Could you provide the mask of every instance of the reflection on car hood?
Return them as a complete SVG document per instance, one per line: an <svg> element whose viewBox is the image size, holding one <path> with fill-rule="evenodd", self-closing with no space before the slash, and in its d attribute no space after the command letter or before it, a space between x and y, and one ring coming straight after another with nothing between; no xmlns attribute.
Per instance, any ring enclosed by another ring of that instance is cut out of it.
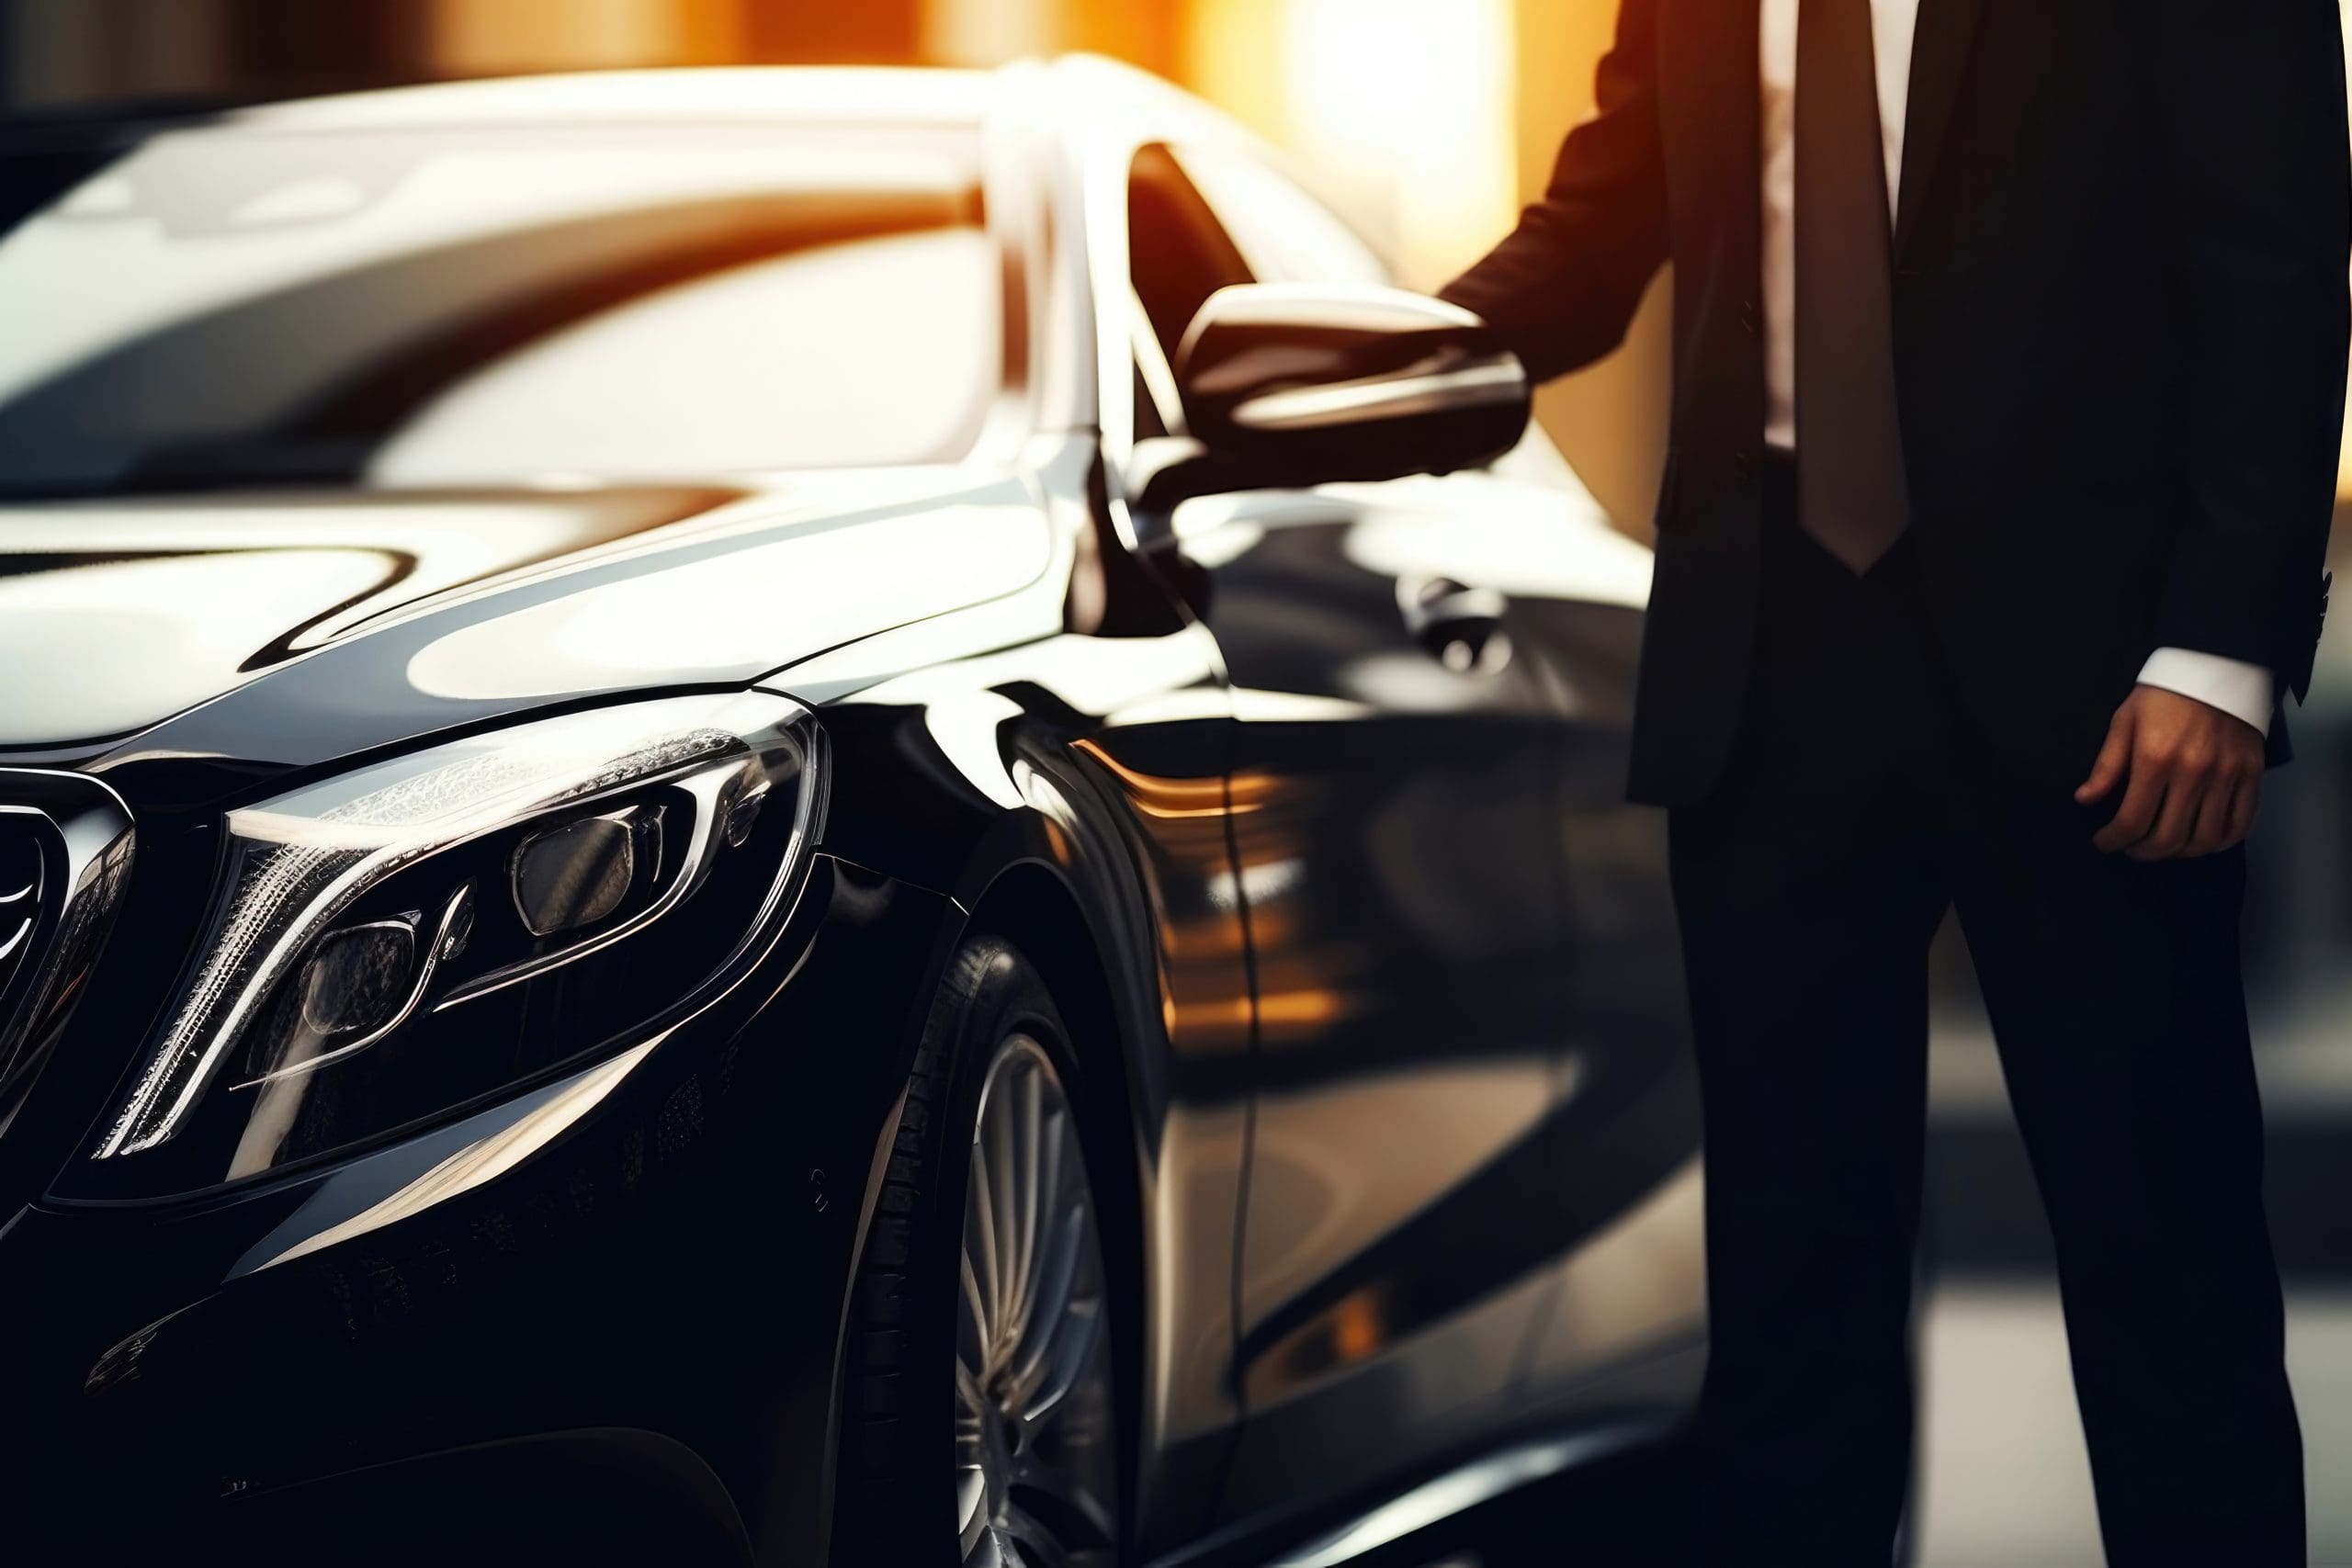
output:
<svg viewBox="0 0 2352 1568"><path fill-rule="evenodd" d="M1050 558L1050 531L1026 480L981 468L916 468L796 475L757 491L667 490L233 496L0 508L0 759L89 757L102 771L157 762L232 762L246 773L307 766L435 731L552 704L665 686L744 683L808 653L1034 583Z"/></svg>
<svg viewBox="0 0 2352 1568"><path fill-rule="evenodd" d="M711 508L729 491L639 490L570 494L286 494L14 506L0 510L0 667L19 674L0 700L0 748L43 747L135 732L418 602L524 567L588 549Z"/></svg>

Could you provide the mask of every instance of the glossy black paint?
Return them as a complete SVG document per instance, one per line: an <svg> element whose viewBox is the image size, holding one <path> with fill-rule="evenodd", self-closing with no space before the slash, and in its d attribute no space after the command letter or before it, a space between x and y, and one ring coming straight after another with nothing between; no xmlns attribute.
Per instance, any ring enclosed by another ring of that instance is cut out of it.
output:
<svg viewBox="0 0 2352 1568"><path fill-rule="evenodd" d="M1536 1346L1557 1305L1556 1258L1674 1176L1695 1139L1695 1118L1668 1009L1676 986L1659 824L1616 803L1638 614L1618 602L1606 535L1579 548L1557 497L1499 476L1197 502L1170 520L1168 534L1209 581L1204 619L1224 653L1239 709L1233 759L1236 847L1258 982L1258 1050L1237 1375L1250 1412L1222 1509L1235 1522L1282 1509L1341 1480L1363 1484L1471 1441L1552 1381ZM1672 1341L1674 1329L1638 1308L1582 1326L1579 1374L1607 1371L1593 1342Z"/></svg>
<svg viewBox="0 0 2352 1568"><path fill-rule="evenodd" d="M1614 535L1537 439L1486 471L1394 483L1152 498L1120 208L1136 149L1170 143L1264 156L1222 120L1142 78L1080 61L864 94L827 75L639 84L634 113L823 115L887 99L913 118L985 124L987 224L1009 279L1003 410L967 460L899 469L701 476L676 486L146 497L0 511L0 655L21 679L0 706L0 764L81 774L117 793L137 827L112 931L0 1144L0 1469L25 1561L245 1545L401 1510L402 1530L486 1554L554 1505L552 1476L612 1472L612 1526L707 1543L712 1561L821 1562L830 1543L837 1348L863 1214L934 976L968 930L1007 934L1039 964L1071 1025L1125 1325L1138 1559L1243 1559L1534 1418L1668 1420L1695 1388L1694 1131L1657 823L1617 804L1646 558ZM625 699L761 686L814 708L831 784L804 888L752 973L677 1027L349 1158L171 1203L66 1198L205 919L226 810L434 740ZM354 99L364 115L594 118L565 83ZM444 1180L450 1162L507 1139L530 1152L465 1183Z"/></svg>
<svg viewBox="0 0 2352 1568"><path fill-rule="evenodd" d="M43 680L19 683L0 711L0 749L21 755L130 737L408 609L485 581L581 555L718 508L732 497L718 491L606 491L593 493L273 493L9 507L0 569L0 665L44 671Z"/></svg>

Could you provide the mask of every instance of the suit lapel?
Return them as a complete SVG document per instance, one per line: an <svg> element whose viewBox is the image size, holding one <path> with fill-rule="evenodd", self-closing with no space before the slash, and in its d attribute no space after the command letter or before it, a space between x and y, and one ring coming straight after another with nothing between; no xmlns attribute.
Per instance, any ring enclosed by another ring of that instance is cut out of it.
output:
<svg viewBox="0 0 2352 1568"><path fill-rule="evenodd" d="M1931 181L1959 96L1984 0L1920 0L1912 60L1895 237L1896 254L1903 254L1930 188Z"/></svg>

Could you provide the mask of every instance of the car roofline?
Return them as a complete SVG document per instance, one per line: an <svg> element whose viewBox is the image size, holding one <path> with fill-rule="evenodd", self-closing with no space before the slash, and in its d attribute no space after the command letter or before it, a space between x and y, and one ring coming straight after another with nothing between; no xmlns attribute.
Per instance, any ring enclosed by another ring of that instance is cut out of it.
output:
<svg viewBox="0 0 2352 1568"><path fill-rule="evenodd" d="M434 82L245 104L224 110L218 123L269 131L344 131L474 128L506 123L522 126L645 122L703 124L842 123L883 127L974 127L985 118L997 93L993 72L939 67L783 65L687 67L565 72ZM125 118L137 118L137 105L125 105Z"/></svg>

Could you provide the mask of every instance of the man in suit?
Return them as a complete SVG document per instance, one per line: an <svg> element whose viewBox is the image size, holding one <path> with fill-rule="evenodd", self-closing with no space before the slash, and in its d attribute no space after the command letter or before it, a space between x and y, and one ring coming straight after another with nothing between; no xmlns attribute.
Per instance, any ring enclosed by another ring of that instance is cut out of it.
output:
<svg viewBox="0 0 2352 1568"><path fill-rule="evenodd" d="M1634 747L1634 795L1667 807L1706 1116L1713 1358L1700 1422L1709 1562L1885 1564L1910 1472L1908 1317L1924 1124L1927 946L1948 907L1959 909L2054 1236L2076 1383L2110 1562L2273 1568L2303 1562L2301 1439L2282 1363L2282 1306L2261 1203L2261 1128L2236 953L2244 852L2267 759L2283 761L2282 693L2305 693L2324 607L2323 561L2344 406L2352 207L2337 9L2325 0L1623 0L1594 117L1567 138L1546 191L1503 243L1443 293L1483 316L1544 379L1612 348L1660 264L1674 263L1675 394Z"/></svg>

